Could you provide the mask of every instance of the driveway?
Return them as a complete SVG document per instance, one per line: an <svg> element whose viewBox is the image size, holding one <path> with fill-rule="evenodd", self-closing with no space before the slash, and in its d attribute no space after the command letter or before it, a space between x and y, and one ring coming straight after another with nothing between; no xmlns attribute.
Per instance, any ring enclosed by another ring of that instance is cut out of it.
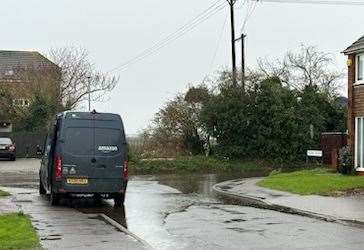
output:
<svg viewBox="0 0 364 250"><path fill-rule="evenodd" d="M28 187L33 186L31 187L37 188L38 180L38 173L40 165L40 159L18 159L15 161L9 161L0 159L0 185L7 186L17 186L19 187L24 186Z"/></svg>

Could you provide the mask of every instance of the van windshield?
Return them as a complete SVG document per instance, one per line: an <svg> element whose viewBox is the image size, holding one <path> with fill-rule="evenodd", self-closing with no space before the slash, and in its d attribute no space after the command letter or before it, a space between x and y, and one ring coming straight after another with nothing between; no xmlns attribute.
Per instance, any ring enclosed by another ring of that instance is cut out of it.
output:
<svg viewBox="0 0 364 250"><path fill-rule="evenodd" d="M65 142L65 151L77 155L92 155L93 153L93 128L87 127L68 127L66 131Z"/></svg>

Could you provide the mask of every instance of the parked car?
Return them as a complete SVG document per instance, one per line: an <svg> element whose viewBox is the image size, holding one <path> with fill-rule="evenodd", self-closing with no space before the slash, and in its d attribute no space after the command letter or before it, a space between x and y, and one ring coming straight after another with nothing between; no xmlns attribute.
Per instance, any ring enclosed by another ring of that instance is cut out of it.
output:
<svg viewBox="0 0 364 250"><path fill-rule="evenodd" d="M7 158L13 161L17 160L16 159L16 146L14 142L9 138L0 138L0 158Z"/></svg>
<svg viewBox="0 0 364 250"><path fill-rule="evenodd" d="M128 179L127 145L125 135L123 123L121 118L118 114L102 113L94 112L65 112L58 115L54 123L46 138L43 150L43 155L41 160L39 194L50 194L50 201L51 205L57 205L61 197L71 197L87 195L92 195L96 199L106 198L109 199L114 199L115 206L122 206L124 202Z"/></svg>

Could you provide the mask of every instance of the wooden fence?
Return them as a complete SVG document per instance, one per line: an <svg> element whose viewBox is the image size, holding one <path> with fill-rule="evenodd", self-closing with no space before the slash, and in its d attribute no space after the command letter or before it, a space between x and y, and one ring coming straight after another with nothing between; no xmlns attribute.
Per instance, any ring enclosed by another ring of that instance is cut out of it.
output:
<svg viewBox="0 0 364 250"><path fill-rule="evenodd" d="M0 133L0 137L7 137L11 138L16 145L17 151L17 157L24 158L30 158L37 157L36 152L37 145L41 146L42 147L44 143L46 136L46 132L38 132L34 133L30 132L13 132L11 133Z"/></svg>

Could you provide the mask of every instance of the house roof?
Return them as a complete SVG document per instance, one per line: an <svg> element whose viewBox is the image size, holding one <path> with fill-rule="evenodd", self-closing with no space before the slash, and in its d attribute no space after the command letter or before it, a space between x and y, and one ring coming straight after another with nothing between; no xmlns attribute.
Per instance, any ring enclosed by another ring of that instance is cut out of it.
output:
<svg viewBox="0 0 364 250"><path fill-rule="evenodd" d="M364 51L364 36L363 36L360 38L345 50L342 52L347 55L349 54L352 54L360 51Z"/></svg>
<svg viewBox="0 0 364 250"><path fill-rule="evenodd" d="M56 67L58 66L38 52L32 51L14 51L0 50L0 69L26 68L52 67Z"/></svg>

